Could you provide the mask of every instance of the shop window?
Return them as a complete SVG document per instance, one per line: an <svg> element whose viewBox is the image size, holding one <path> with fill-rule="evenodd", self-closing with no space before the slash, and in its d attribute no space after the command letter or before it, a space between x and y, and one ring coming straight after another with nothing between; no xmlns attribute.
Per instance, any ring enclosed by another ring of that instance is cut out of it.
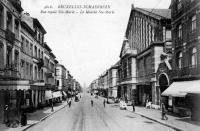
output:
<svg viewBox="0 0 200 131"><path fill-rule="evenodd" d="M16 91L15 90L11 90L10 93L10 110L16 109Z"/></svg>

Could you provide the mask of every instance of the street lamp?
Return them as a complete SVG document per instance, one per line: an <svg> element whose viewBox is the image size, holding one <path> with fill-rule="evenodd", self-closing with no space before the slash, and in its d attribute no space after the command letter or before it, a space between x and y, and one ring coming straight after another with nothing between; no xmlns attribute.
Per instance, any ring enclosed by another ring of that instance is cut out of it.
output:
<svg viewBox="0 0 200 131"><path fill-rule="evenodd" d="M107 104L108 102L108 87L107 89Z"/></svg>
<svg viewBox="0 0 200 131"><path fill-rule="evenodd" d="M51 91L52 95L51 108L51 112L53 112L54 111L53 106L53 91Z"/></svg>

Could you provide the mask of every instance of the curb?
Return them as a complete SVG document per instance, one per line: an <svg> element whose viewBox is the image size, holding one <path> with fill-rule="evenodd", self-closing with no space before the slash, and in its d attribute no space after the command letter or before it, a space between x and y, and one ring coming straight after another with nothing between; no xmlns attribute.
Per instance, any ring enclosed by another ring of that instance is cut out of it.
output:
<svg viewBox="0 0 200 131"><path fill-rule="evenodd" d="M134 113L141 116L153 121L159 123L163 125L171 128L177 131L185 131L182 129L178 128L174 126L163 122L152 118L142 114L136 112L132 112ZM133 111L131 111L127 109L127 111L131 112Z"/></svg>
<svg viewBox="0 0 200 131"><path fill-rule="evenodd" d="M30 128L37 124L38 124L46 119L52 115L59 111L67 106L67 104L65 105L59 109L55 111L40 119L39 121L32 124L28 126L24 129L21 131L25 131Z"/></svg>

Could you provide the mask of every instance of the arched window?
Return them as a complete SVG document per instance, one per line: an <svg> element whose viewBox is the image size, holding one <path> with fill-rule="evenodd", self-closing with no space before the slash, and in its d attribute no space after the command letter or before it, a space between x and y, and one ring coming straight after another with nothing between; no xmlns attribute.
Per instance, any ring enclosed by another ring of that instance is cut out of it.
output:
<svg viewBox="0 0 200 131"><path fill-rule="evenodd" d="M193 66L197 65L197 50L194 46L194 48L192 48L191 57L191 65Z"/></svg>
<svg viewBox="0 0 200 131"><path fill-rule="evenodd" d="M182 52L179 52L178 55L178 59L177 61L178 63L177 62L178 66L179 69L182 68L182 59L183 55L182 57Z"/></svg>

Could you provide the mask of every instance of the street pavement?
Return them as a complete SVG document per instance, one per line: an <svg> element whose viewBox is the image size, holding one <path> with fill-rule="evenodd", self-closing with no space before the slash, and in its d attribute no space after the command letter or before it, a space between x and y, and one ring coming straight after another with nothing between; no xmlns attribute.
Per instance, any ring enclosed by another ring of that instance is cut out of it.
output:
<svg viewBox="0 0 200 131"><path fill-rule="evenodd" d="M52 112L51 107L47 107L36 111L32 113L27 113L27 125L25 126L20 126L20 125L16 128L10 128L5 126L7 125L3 124L0 124L0 131L22 131L29 127L34 125L44 120L54 113L55 113L66 106L67 105L67 101L63 101L65 102L55 104L54 107L54 112Z"/></svg>
<svg viewBox="0 0 200 131"><path fill-rule="evenodd" d="M46 119L35 125L27 129L29 131L135 131L139 130L142 131L172 131L173 129L153 121L140 116L140 115L134 113L126 110L120 110L118 105L114 104L106 104L106 106L104 109L103 105L103 99L101 98L97 99L92 96L88 94L82 94L82 97L79 102L74 102L73 100L71 108L67 106L50 116ZM91 100L95 101L94 102L93 108L91 105Z"/></svg>

